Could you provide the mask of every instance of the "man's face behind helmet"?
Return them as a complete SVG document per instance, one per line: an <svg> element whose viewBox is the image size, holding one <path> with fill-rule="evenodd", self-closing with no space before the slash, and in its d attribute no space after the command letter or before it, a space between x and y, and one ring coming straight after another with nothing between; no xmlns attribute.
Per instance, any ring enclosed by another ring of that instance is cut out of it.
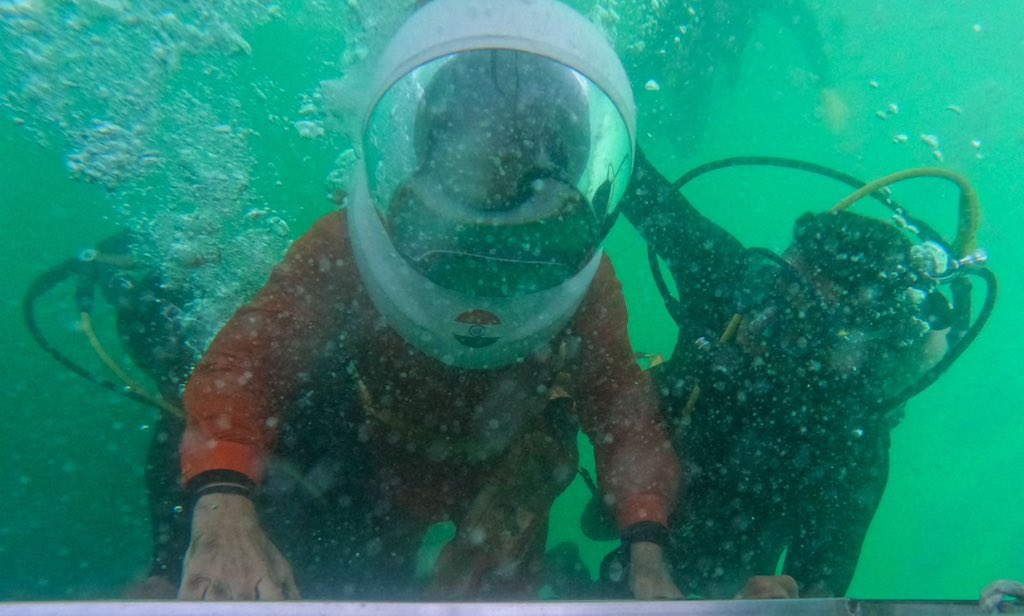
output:
<svg viewBox="0 0 1024 616"><path fill-rule="evenodd" d="M421 167L446 188L451 198L482 210L511 209L520 204L523 191L532 179L549 177L576 184L586 164L590 145L590 120L583 85L574 71L539 56L506 50L494 50L464 54L444 64L427 86L416 116L415 143Z"/></svg>
<svg viewBox="0 0 1024 616"><path fill-rule="evenodd" d="M391 88L375 109L365 139L371 191L395 248L415 270L442 287L476 296L493 297L521 296L556 286L578 273L592 259L625 188L632 162L629 135L618 111L605 94L577 72L547 58L514 50L477 50L447 56L421 66Z"/></svg>

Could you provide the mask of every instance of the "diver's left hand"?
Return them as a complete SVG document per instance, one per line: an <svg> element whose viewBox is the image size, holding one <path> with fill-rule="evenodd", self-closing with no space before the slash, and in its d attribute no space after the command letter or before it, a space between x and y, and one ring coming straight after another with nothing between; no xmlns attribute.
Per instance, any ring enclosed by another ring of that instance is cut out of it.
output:
<svg viewBox="0 0 1024 616"><path fill-rule="evenodd" d="M672 580L665 562L662 547L658 544L647 542L635 542L630 545L630 562L629 585L634 598L645 600L664 599L684 599L684 596Z"/></svg>
<svg viewBox="0 0 1024 616"><path fill-rule="evenodd" d="M736 595L735 599L793 599L800 598L796 581L790 575L778 575L776 576L753 576L749 578L741 591Z"/></svg>

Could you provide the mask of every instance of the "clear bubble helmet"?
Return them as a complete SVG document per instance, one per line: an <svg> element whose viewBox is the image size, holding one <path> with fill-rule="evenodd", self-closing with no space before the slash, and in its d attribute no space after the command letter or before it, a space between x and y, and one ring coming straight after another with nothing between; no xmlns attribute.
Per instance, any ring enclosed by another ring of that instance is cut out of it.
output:
<svg viewBox="0 0 1024 616"><path fill-rule="evenodd" d="M388 321L411 345L448 364L468 368L490 368L520 361L550 341L575 313L598 268L601 243L613 223L632 170L635 144L635 111L626 74L603 35L581 15L555 1L436 0L411 15L381 56L365 117L362 146L365 165L356 179L349 214L355 257L371 297Z"/></svg>

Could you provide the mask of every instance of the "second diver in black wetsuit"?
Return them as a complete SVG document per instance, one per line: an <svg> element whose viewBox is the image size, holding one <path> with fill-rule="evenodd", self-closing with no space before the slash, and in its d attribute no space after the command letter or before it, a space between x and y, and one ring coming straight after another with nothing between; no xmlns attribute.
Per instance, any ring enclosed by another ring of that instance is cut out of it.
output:
<svg viewBox="0 0 1024 616"><path fill-rule="evenodd" d="M132 256L133 234L123 230L42 273L30 287L24 299L23 309L27 327L40 346L68 369L92 382L161 411L151 428L152 440L147 452L145 477L152 528L151 568L146 579L132 584L124 591L125 596L137 598L171 598L176 590L175 580L180 576L180 556L188 545L188 526L185 493L180 487L176 460L183 427L183 415L180 409L181 389L192 367L194 352L188 345L180 318L184 305L192 299L189 292L167 286L159 269L142 264ZM108 381L73 360L50 342L36 319L36 306L46 295L62 284L74 285L75 306L80 316L82 327L100 358L121 382ZM150 392L136 382L108 353L92 327L98 296L109 305L121 346L137 369L150 379L158 391Z"/></svg>
<svg viewBox="0 0 1024 616"><path fill-rule="evenodd" d="M937 363L946 351L952 308L928 272L926 255L895 225L845 211L803 215L796 223L793 243L781 258L765 250L743 248L740 242L701 214L639 154L634 179L624 203L624 212L659 256L679 287L679 299L668 306L681 330L672 360L653 369L672 440L685 472L666 548L675 583L688 596L708 598L787 597L802 596L842 596L850 584L868 527L882 496L888 476L890 432L899 423L905 400L898 396ZM611 597L628 564L614 551L602 564L601 594ZM603 528L601 499L596 495L583 517L584 532L595 539L613 539ZM773 576L782 558L782 576Z"/></svg>

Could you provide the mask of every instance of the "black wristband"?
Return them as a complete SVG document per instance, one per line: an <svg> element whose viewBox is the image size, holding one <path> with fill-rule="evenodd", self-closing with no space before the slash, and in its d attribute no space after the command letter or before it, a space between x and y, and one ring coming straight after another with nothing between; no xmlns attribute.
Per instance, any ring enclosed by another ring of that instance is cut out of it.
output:
<svg viewBox="0 0 1024 616"><path fill-rule="evenodd" d="M229 470L213 470L201 473L192 479L187 486L193 504L201 497L207 494L219 493L226 494L236 494L251 497L256 484L244 474Z"/></svg>
<svg viewBox="0 0 1024 616"><path fill-rule="evenodd" d="M656 544L662 546L666 546L669 541L669 532L667 527L661 523L649 521L635 523L624 530L621 534L621 540L624 545L640 542L647 542Z"/></svg>

